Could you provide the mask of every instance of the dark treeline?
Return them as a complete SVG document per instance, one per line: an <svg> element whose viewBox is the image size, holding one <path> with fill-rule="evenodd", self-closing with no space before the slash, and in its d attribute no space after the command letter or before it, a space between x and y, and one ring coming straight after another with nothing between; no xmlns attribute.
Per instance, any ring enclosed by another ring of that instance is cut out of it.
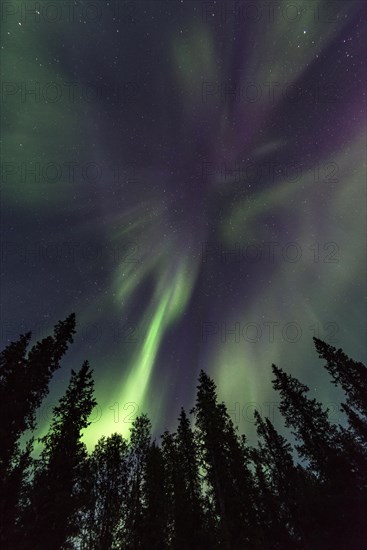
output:
<svg viewBox="0 0 367 550"><path fill-rule="evenodd" d="M224 404L218 401L215 383L202 370L199 376L195 406L188 415L182 408L175 433L164 432L159 443L152 439L150 419L143 413L133 422L129 441L117 433L99 440L93 452L89 455L80 435L89 424L88 418L95 405L92 371L86 361L78 372L72 371L68 388L53 411L53 418L47 433L39 441L42 450L37 458L32 456L37 410L48 392L48 385L75 334L75 315L70 315L66 320L57 324L52 335L30 347L31 333L21 336L0 354L0 547L5 550L54 550L74 548L89 550L219 550L274 549L351 550L367 548L367 368L319 339L314 339L316 350L333 383L345 392L345 402L341 405L346 421L342 426L329 423L328 412L320 403L308 396L308 387L273 364L273 386L279 393L281 415L294 437L295 449L279 434L270 420L255 413L258 443L256 448L248 446L245 435L239 435Z"/></svg>

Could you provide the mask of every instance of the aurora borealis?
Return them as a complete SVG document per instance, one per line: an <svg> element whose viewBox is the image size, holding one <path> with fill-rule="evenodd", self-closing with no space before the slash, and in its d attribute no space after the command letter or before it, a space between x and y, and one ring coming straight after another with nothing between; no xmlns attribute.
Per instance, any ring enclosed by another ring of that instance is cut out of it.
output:
<svg viewBox="0 0 367 550"><path fill-rule="evenodd" d="M40 427L45 426L47 408L64 392L71 369L88 359L94 370L98 408L84 439L89 445L117 430L126 435L137 412L148 412L157 435L174 426L181 406L192 407L200 368L214 378L236 424L251 436L251 413L255 404L278 423L269 365L274 362L306 382L325 405L337 400L311 346L314 334L365 362L366 182L366 5L364 1L202 1L198 0L76 1L27 0L1 3L2 127L1 131L2 247L2 345L33 328L34 337L46 336L56 322L75 310L79 334L53 382L52 391L40 416Z"/></svg>

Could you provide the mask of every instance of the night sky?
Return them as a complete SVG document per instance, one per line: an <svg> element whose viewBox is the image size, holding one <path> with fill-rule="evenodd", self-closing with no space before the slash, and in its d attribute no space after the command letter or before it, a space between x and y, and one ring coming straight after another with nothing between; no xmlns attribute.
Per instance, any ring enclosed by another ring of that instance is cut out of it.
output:
<svg viewBox="0 0 367 550"><path fill-rule="evenodd" d="M41 431L45 429L50 409L65 389L71 371L88 358L94 370L98 406L84 440L91 447L100 436L119 431L126 435L137 413L147 412L157 435L175 427L181 405L188 409L193 405L199 371L203 369L216 381L220 398L225 400L235 423L251 437L254 405L277 424L276 395L271 388L271 363L276 363L311 387L313 395L326 405L338 399L311 344L315 334L358 360L365 361L366 183L366 3L362 1L268 1L222 2L193 0L111 1L25 1L2 2L1 24L2 190L2 287L1 346L30 329L35 340L47 335L57 321L75 311L79 330L39 415ZM331 404L333 419L340 419L336 406Z"/></svg>

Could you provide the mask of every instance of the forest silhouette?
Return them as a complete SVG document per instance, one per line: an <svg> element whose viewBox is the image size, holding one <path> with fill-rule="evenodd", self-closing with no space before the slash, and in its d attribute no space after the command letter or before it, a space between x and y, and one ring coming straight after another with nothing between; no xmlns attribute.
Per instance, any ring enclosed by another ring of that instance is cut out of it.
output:
<svg viewBox="0 0 367 550"><path fill-rule="evenodd" d="M327 409L309 394L309 388L277 366L272 364L273 387L279 394L279 410L293 440L293 445L277 431L270 419L255 412L255 423L258 437L257 446L252 448L234 425L225 404L219 401L215 382L202 370L199 375L195 405L191 411L181 410L175 432L165 432L158 441L152 438L151 421L143 413L133 421L129 440L118 433L100 439L90 454L80 436L90 423L90 414L96 404L91 366L85 361L78 372L72 370L68 387L56 406L46 435L36 440L37 412L47 394L52 377L73 340L76 325L75 314L55 325L53 334L31 345L31 333L23 334L0 353L0 548L7 550L51 550L70 549L93 550L330 550L360 550L367 547L367 367L321 340L314 338L316 351L333 384L344 392L345 399L341 406L343 420L341 424L330 423ZM35 442L40 446L41 452L35 457Z"/></svg>

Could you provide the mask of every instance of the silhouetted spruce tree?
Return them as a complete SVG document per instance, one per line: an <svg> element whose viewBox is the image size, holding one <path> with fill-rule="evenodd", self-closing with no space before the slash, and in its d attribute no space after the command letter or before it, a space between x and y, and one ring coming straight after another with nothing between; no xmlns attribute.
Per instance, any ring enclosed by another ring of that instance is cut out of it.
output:
<svg viewBox="0 0 367 550"><path fill-rule="evenodd" d="M88 489L88 499L86 508L81 518L82 529L81 538L81 548L85 550L108 550L124 543L124 521L127 513L126 502L128 475L127 455L128 445L126 441L121 435L116 433L108 437L102 437L97 443L88 461L88 467L85 471L87 477L83 482Z"/></svg>
<svg viewBox="0 0 367 550"><path fill-rule="evenodd" d="M5 475L20 436L27 430L33 430L35 423L35 414L43 399L48 394L48 385L52 375L60 366L60 360L73 340L72 336L75 332L75 315L71 314L65 321L61 321L54 327L54 334L36 343L26 355L31 336L30 332L21 336L17 342L13 342L0 353L0 413L2 420L0 431L0 469L1 477Z"/></svg>
<svg viewBox="0 0 367 550"><path fill-rule="evenodd" d="M165 462L166 480L166 487L168 502L168 524L169 538L172 550L184 550L188 548L195 550L200 550L206 546L214 549L216 544L214 529L214 522L210 522L210 516L206 507L205 497L202 493L202 486L199 468L198 446L188 418L184 410L182 408L179 418L177 433L165 432L162 437L162 449Z"/></svg>
<svg viewBox="0 0 367 550"><path fill-rule="evenodd" d="M31 336L31 332L20 336L19 340L8 345L0 354L0 412L1 416L0 435L0 466L1 480L6 476L11 460L16 450L16 444L21 434L32 424L28 421L26 409L27 405L22 403L23 383L27 373L27 361L26 357L27 349ZM37 408L32 406L33 414ZM29 388L26 399L29 399Z"/></svg>
<svg viewBox="0 0 367 550"><path fill-rule="evenodd" d="M246 548L255 548L260 546L259 533L257 524L256 505L253 480L248 466L249 460L248 452L236 433L224 403L218 403L215 383L201 370L199 377L199 383L195 407L193 410L196 414L196 427L200 449L200 464L204 471L210 495L212 499L216 514L219 519L219 530L222 538L221 543L224 548L234 550Z"/></svg>
<svg viewBox="0 0 367 550"><path fill-rule="evenodd" d="M166 489L166 481L163 454L161 449L154 441L148 448L143 476L142 497L142 511L141 526L139 536L141 547L153 550L164 550L169 547L168 516L168 501Z"/></svg>
<svg viewBox="0 0 367 550"><path fill-rule="evenodd" d="M262 532L261 539L264 547L270 550L280 549L287 550L290 546L290 537L286 526L281 522L279 510L279 502L271 487L271 481L268 476L261 457L259 449L252 448L250 454L254 471L255 487L257 495L258 504L257 509Z"/></svg>
<svg viewBox="0 0 367 550"><path fill-rule="evenodd" d="M184 505L186 525L181 525L181 541L186 529L186 547L197 549L209 544L213 549L217 541L215 534L215 525L207 502L203 495L202 486L202 478L199 467L200 467L199 446L194 432L191 427L190 422L183 408L181 408L177 430L177 440L178 456L180 467L180 473L185 483L186 505ZM182 548L185 547L183 543Z"/></svg>
<svg viewBox="0 0 367 550"><path fill-rule="evenodd" d="M365 365L348 357L343 351L325 343L321 340L314 338L314 343L320 358L327 362L323 365L331 376L335 386L341 386L346 396L346 403L341 403L341 410L347 415L349 427L340 426L340 437L344 458L348 463L353 473L354 478L349 485L346 497L348 504L349 514L354 514L354 526L356 545L362 540L367 540L367 513L362 512L367 509L367 369Z"/></svg>
<svg viewBox="0 0 367 550"><path fill-rule="evenodd" d="M151 423L147 415L143 414L135 419L131 429L128 454L128 468L129 468L127 504L127 514L125 526L125 550L137 550L142 548L143 532L142 534L144 517L143 510L143 491L144 479L148 453L151 443Z"/></svg>
<svg viewBox="0 0 367 550"><path fill-rule="evenodd" d="M2 487L7 491L1 494L2 508L0 526L1 537L0 538L0 548L9 548L16 549L21 535L21 518L25 505L30 484L30 478L33 461L31 455L33 448L33 437L25 445L24 449L18 448L15 454L12 458L12 466L6 478L2 480Z"/></svg>
<svg viewBox="0 0 367 550"><path fill-rule="evenodd" d="M0 416L1 420L0 431L0 545L6 546L10 544L9 536L13 536L16 530L17 519L20 513L19 504L23 484L30 462L31 443L24 449L20 449L19 440L25 432L35 430L35 414L43 399L48 394L48 386L53 373L60 367L60 361L72 341L75 330L75 315L71 314L65 321L60 321L54 328L54 334L36 343L27 354L27 350L31 337L31 332L20 336L19 340L8 345L0 354Z"/></svg>
<svg viewBox="0 0 367 550"><path fill-rule="evenodd" d="M312 543L315 548L358 548L364 531L361 507L363 496L358 485L358 474L349 459L349 451L341 430L329 423L327 411L314 399L310 399L305 395L309 390L306 386L277 367L273 364L273 371L276 377L274 381L274 388L280 392L281 400L279 408L284 417L286 426L291 427L298 443L296 448L302 458L308 460L308 471L314 475L320 482L319 491L314 494L314 501L310 500L309 505L322 520L322 527Z"/></svg>
<svg viewBox="0 0 367 550"><path fill-rule="evenodd" d="M279 409L284 418L286 426L292 428L298 442L296 448L302 458L308 460L310 469L323 477L327 478L330 474L329 458L338 451L337 438L338 432L336 427L329 422L328 413L316 399L309 399L306 394L310 391L308 387L276 366L272 365L273 372L275 376L273 383L274 389L279 391L281 399Z"/></svg>
<svg viewBox="0 0 367 550"><path fill-rule="evenodd" d="M178 474L178 458L176 438L176 434L166 430L161 437L161 445L164 463L166 480L165 481L166 492L168 509L167 514L167 535L172 549L174 546L176 522L179 515L179 508L177 504L177 501L184 492L184 485L183 481Z"/></svg>
<svg viewBox="0 0 367 550"><path fill-rule="evenodd" d="M348 419L350 427L361 444L367 449L367 370L366 366L349 358L343 351L325 343L321 339L314 338L314 343L320 358L327 362L323 365L331 376L335 386L341 386L347 397L346 403L341 405Z"/></svg>
<svg viewBox="0 0 367 550"><path fill-rule="evenodd" d="M70 382L65 394L53 410L53 417L49 431L40 441L44 446L36 466L29 505L24 517L24 531L23 548L35 550L58 550L72 547L71 540L79 534L77 516L86 504L86 497L83 485L87 468L87 452L85 444L81 440L81 433L90 423L88 419L92 410L96 404L93 394L94 384L89 364L85 362L77 373L72 370Z"/></svg>
<svg viewBox="0 0 367 550"><path fill-rule="evenodd" d="M283 549L309 548L308 537L307 533L315 528L315 519L308 508L307 498L315 489L315 482L299 464L295 464L292 453L292 447L288 441L278 433L269 418L262 419L257 410L254 414L257 432L259 437L258 447L253 455L257 473L257 481L260 492L260 500L262 512L261 525L267 525L268 540L266 542L266 548Z"/></svg>
<svg viewBox="0 0 367 550"><path fill-rule="evenodd" d="M365 421L367 421L367 368L363 363L354 361L345 354L342 349L337 349L332 346L327 344L320 339L314 338L314 343L320 358L326 361L324 367L332 377L334 385L340 385L347 396L347 402L349 406L355 408L359 413L365 417Z"/></svg>

